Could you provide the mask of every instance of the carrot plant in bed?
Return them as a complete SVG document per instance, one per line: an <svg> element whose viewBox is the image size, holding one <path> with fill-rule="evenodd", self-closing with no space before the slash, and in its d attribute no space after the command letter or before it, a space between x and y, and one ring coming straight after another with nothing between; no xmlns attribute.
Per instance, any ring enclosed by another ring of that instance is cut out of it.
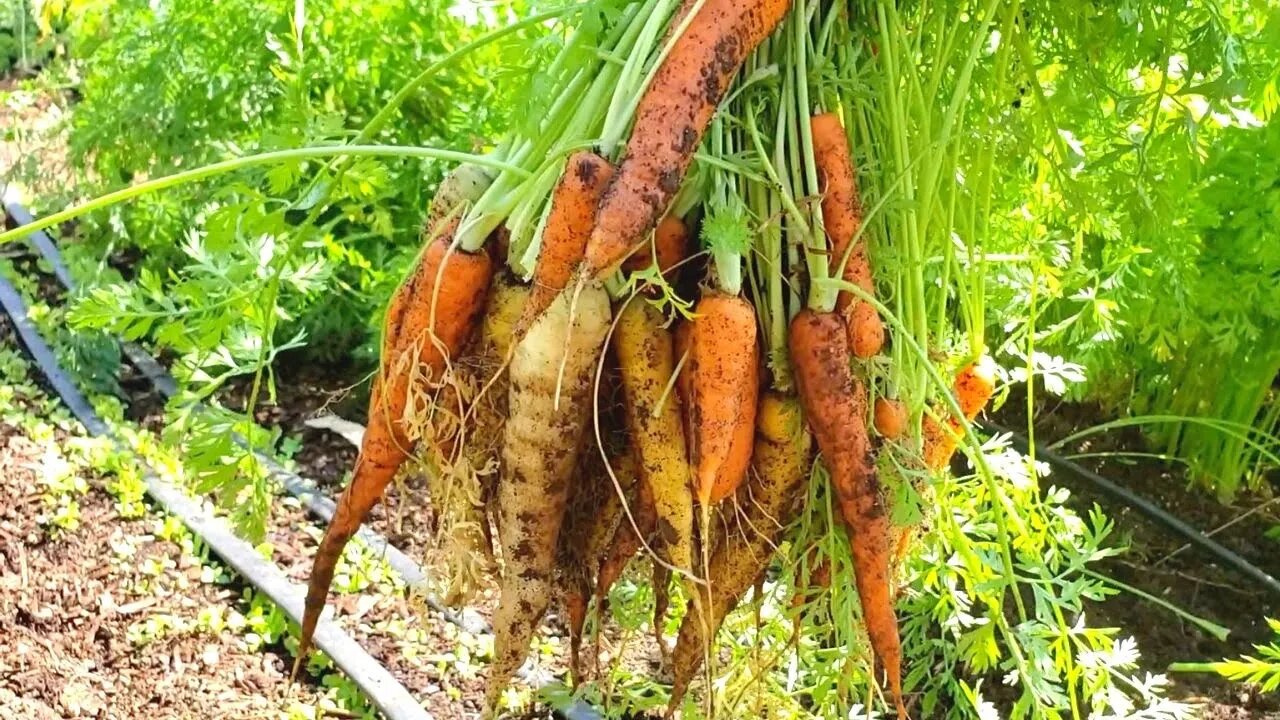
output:
<svg viewBox="0 0 1280 720"><path fill-rule="evenodd" d="M1271 385L1280 368L1275 352L1275 175L1271 166L1246 160L1275 152L1275 113L1280 103L1280 14L1257 2L1220 1L1131 5L1116 12L1085 12L1073 2L1046 8L1036 25L1074 28L1071 32L1015 35L1015 62L1010 71L1018 92L1007 96L1008 151L1026 159L1018 165L992 164L1005 187L990 207L1001 229L989 246L992 251L1033 261L993 267L991 293L1012 310L1006 316L1014 346L1024 351L1032 285L1038 283L1037 365L1045 366L1058 354L1084 366L1087 382L1072 386L1068 397L1100 401L1107 416L1165 416L1146 425L1154 450L1188 462L1196 479L1223 497L1258 487L1264 471L1275 464L1278 411Z"/></svg>

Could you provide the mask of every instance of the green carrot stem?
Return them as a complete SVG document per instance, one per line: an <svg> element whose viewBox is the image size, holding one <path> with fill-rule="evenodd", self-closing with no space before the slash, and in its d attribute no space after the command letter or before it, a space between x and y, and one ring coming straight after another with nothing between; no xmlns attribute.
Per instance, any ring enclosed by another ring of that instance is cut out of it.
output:
<svg viewBox="0 0 1280 720"><path fill-rule="evenodd" d="M297 148L249 155L222 161L140 183L97 197L44 217L18 228L0 233L0 245L26 236L34 232L54 226L88 213L128 201L144 195L251 167L317 158L382 157L413 157L472 164L514 173L525 173L519 167L487 156L437 148L379 145L335 145Z"/></svg>
<svg viewBox="0 0 1280 720"><path fill-rule="evenodd" d="M1084 569L1083 574L1108 584L1143 599L1167 610L1200 628L1219 641L1225 641L1231 633L1229 629L1193 614L1178 606L1133 586L1124 583L1092 570Z"/></svg>

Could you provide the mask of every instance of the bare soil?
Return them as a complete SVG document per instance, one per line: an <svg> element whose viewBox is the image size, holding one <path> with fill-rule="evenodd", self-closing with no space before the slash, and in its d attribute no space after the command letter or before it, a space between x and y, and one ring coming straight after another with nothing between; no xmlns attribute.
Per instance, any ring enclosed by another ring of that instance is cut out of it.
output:
<svg viewBox="0 0 1280 720"><path fill-rule="evenodd" d="M112 497L91 477L89 491L79 499L80 527L56 535L38 522L42 507L40 476L49 471L44 448L13 426L0 421L0 537L0 717L39 720L62 718L267 718L280 714L279 693L288 672L288 657L279 647L250 651L241 636L231 631L191 630L202 612L247 613L237 586L210 584L201 579L203 565L172 542L155 537L156 516L125 520L117 514ZM130 639L149 623L180 627L162 632L144 645ZM314 705L319 697L314 687L297 689L299 700Z"/></svg>
<svg viewBox="0 0 1280 720"><path fill-rule="evenodd" d="M60 197L71 187L74 174L68 163L65 129L67 102L61 95L42 89L36 80L20 80L17 76L0 77L0 194L4 193L11 182L20 179L26 183L21 192L28 197Z"/></svg>

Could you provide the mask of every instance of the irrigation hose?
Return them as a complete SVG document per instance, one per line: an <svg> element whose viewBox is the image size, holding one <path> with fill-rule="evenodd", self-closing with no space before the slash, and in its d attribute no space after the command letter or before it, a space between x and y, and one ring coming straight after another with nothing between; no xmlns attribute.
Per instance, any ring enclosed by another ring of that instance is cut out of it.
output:
<svg viewBox="0 0 1280 720"><path fill-rule="evenodd" d="M1111 499L1129 506L1150 518L1171 533L1184 539L1189 543L1201 549L1218 561L1276 596L1280 596L1280 581L1177 517L1169 513L1148 499L1103 476L1036 444L1035 457L1046 462L1057 470L1087 482ZM1023 453L1029 451L1026 437L994 423L986 422L986 427L996 432L1009 435L1014 448Z"/></svg>

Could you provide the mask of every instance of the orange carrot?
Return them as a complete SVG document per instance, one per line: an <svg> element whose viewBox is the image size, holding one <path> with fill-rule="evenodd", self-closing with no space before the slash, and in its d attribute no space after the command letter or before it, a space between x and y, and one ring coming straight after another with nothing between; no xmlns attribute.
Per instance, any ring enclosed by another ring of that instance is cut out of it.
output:
<svg viewBox="0 0 1280 720"><path fill-rule="evenodd" d="M948 414L945 427L932 416L926 415L922 423L922 455L925 467L932 472L940 472L950 464L963 431L963 423ZM989 368L980 362L967 365L957 374L953 388L959 405L967 420L972 421L983 409L994 393L994 378ZM895 543L894 559L895 565L901 565L906 559L915 531L913 527L897 528Z"/></svg>
<svg viewBox="0 0 1280 720"><path fill-rule="evenodd" d="M306 656L341 553L413 449L400 422L408 402L410 380L414 363L433 379L437 379L465 343L480 319L494 266L486 252L472 254L449 249L457 223L456 218L438 231L438 237L424 249L410 278L398 288L389 307L381 366L371 393L368 424L351 481L338 500L335 511L317 552L309 579L297 657L299 664Z"/></svg>
<svg viewBox="0 0 1280 720"><path fill-rule="evenodd" d="M908 419L905 407L901 401L878 396L874 406L874 425L877 432L886 439L891 440L900 438L905 432Z"/></svg>
<svg viewBox="0 0 1280 720"><path fill-rule="evenodd" d="M856 182L855 172L846 134L838 116L833 113L822 113L811 118L814 152L822 195L823 226L830 243L831 262L837 265L842 262L861 226L863 213ZM849 344L856 356L863 358L871 357L880 351L884 342L883 324L874 307L847 292L840 292L837 301L837 310L845 320ZM856 285L869 294L874 294L874 283L864 241L859 242L852 250L842 272L842 279Z"/></svg>
<svg viewBox="0 0 1280 720"><path fill-rule="evenodd" d="M754 307L743 298L706 290L695 308L695 315L687 330L688 355L677 386L685 393L685 407L688 414L687 433L691 461L694 467L696 498L706 508L734 492L746 475L750 462L759 389L758 376L757 325Z"/></svg>
<svg viewBox="0 0 1280 720"><path fill-rule="evenodd" d="M791 322L789 337L790 353L799 397L831 478L844 520L852 530L851 542L856 584L871 645L885 672L900 719L906 716L902 702L900 638L890 594L891 526L881 495L881 489L866 424L868 403L865 387L851 373L846 329L840 315L804 309Z"/></svg>
<svg viewBox="0 0 1280 720"><path fill-rule="evenodd" d="M772 31L790 7L790 0L706 0L672 47L635 109L634 128L615 177L603 198L587 249L586 272L593 277L605 277L641 244L667 210L684 177L694 153L717 108L746 58Z"/></svg>
<svg viewBox="0 0 1280 720"><path fill-rule="evenodd" d="M922 424L923 454L926 468L935 472L942 470L949 464L963 434L963 423L953 417L948 417L946 428L931 416L926 416ZM956 398L966 420L972 421L984 408L994 393L995 379L989 368L981 363L970 363L956 375L954 390Z"/></svg>
<svg viewBox="0 0 1280 720"><path fill-rule="evenodd" d="M656 262L661 272L669 279L674 268L687 257L691 238L687 227L681 219L673 215L667 214L658 225L654 232L653 247L643 246L627 258L623 265L623 271L632 272L646 269Z"/></svg>
<svg viewBox="0 0 1280 720"><path fill-rule="evenodd" d="M549 307L556 295L567 286L577 264L581 261L602 193L613 175L613 167L596 153L578 150L569 157L564 170L550 198L551 208L542 234L541 245L532 280L532 289L520 323L518 335Z"/></svg>

